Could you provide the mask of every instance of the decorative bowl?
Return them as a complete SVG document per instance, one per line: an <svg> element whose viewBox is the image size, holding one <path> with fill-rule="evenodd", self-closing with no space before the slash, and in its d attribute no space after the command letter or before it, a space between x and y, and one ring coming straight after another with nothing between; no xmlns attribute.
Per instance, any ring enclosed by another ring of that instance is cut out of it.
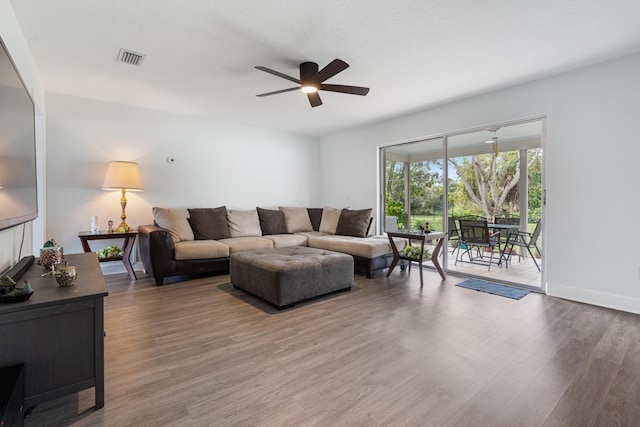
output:
<svg viewBox="0 0 640 427"><path fill-rule="evenodd" d="M15 288L15 281L11 277L7 276L2 276L0 279L0 303L13 303L20 302L28 300L33 293L33 290L30 283L25 279L25 286L22 288Z"/></svg>
<svg viewBox="0 0 640 427"><path fill-rule="evenodd" d="M5 284L7 285L2 284L4 285L0 285L0 296L3 296L11 293L15 289L15 285L11 284Z"/></svg>
<svg viewBox="0 0 640 427"><path fill-rule="evenodd" d="M53 274L57 282L60 287L66 287L71 286L74 284L77 277L77 271L75 266L64 266L66 267L57 266Z"/></svg>
<svg viewBox="0 0 640 427"><path fill-rule="evenodd" d="M29 299L34 292L32 291L31 291L27 293L21 293L4 295L0 295L0 303L16 303L25 301Z"/></svg>

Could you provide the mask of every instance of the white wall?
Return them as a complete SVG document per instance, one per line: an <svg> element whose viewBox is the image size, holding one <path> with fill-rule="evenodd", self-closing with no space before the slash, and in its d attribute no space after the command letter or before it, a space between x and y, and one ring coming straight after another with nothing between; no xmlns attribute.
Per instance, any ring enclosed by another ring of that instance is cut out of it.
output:
<svg viewBox="0 0 640 427"><path fill-rule="evenodd" d="M145 190L141 192L127 192L127 223L131 226L153 223L151 208L155 206L189 208L226 206L233 209L253 209L257 206L267 207L286 206L316 206L319 199L318 173L319 165L319 140L315 138L201 118L191 117L48 93L47 98L47 130L48 236L57 240L66 253L82 252L77 232L90 229L91 216L98 215L100 228L107 228L107 220L112 219L116 225L120 222L120 192L100 190L108 162L114 160L135 161L139 164ZM166 157L176 158L174 164L167 164Z"/></svg>
<svg viewBox="0 0 640 427"><path fill-rule="evenodd" d="M18 23L9 0L0 0L0 35L34 100L37 115L36 126L36 134L39 200L38 201L39 218L32 222L0 231L0 271L3 271L17 262L20 256L24 256L34 254L34 247L41 247L42 238L44 227L44 220L45 204L43 195L45 191L44 174L45 137L44 132L45 125L44 116L44 94L38 73L34 62ZM24 232L24 243L20 254L20 249Z"/></svg>
<svg viewBox="0 0 640 427"><path fill-rule="evenodd" d="M552 295L633 312L640 313L640 260L637 243L640 238L640 228L634 226L640 207L637 187L640 181L640 54L475 97L368 126L335 134L321 139L321 163L322 203L328 205L377 206L377 147L391 143L520 119L547 115L546 178L547 200L545 238L547 291ZM347 204L347 192L352 196Z"/></svg>

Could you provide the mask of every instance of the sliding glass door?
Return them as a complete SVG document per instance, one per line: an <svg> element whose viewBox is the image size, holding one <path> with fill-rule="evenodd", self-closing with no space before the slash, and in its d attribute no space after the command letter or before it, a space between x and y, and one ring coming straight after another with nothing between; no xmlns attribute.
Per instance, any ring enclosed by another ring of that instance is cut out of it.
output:
<svg viewBox="0 0 640 427"><path fill-rule="evenodd" d="M435 138L381 148L381 195L384 232L400 229L423 229L427 223L430 229L449 232L448 251L444 251L442 264L448 272L485 278L540 289L543 262L541 225L543 204L542 161L543 120L535 120L526 122L486 128L470 132L454 133ZM470 250L460 237L460 218L487 220L491 235L500 242L496 247ZM509 233L524 232L522 240L531 243L530 247L509 244ZM501 254L494 253L494 259L505 260L489 268L485 261L493 249Z"/></svg>

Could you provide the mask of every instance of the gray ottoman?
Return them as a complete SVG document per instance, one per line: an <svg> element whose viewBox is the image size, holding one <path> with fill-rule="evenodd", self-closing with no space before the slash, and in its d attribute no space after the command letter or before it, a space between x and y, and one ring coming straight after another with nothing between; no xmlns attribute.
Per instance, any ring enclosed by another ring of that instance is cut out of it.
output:
<svg viewBox="0 0 640 427"><path fill-rule="evenodd" d="M336 291L349 290L353 283L353 258L349 255L325 250L306 247L287 247L283 248L247 251L232 254L230 260L230 271L231 281L234 286L264 299L273 304L279 309L289 308L297 302Z"/></svg>

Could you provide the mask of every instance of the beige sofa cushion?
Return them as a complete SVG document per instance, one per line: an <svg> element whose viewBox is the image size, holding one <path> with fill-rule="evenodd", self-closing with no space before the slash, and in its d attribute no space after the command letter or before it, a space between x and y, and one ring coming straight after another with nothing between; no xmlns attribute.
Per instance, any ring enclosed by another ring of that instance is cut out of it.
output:
<svg viewBox="0 0 640 427"><path fill-rule="evenodd" d="M295 234L300 235L302 235L308 238L311 237L330 236L332 236L332 234L316 231L312 231L310 232L300 232Z"/></svg>
<svg viewBox="0 0 640 427"><path fill-rule="evenodd" d="M319 231L324 233L335 234L337 228L341 213L342 209L338 209L330 207L323 207L322 217L320 224Z"/></svg>
<svg viewBox="0 0 640 427"><path fill-rule="evenodd" d="M307 208L293 207L278 207L284 213L285 219L286 228L288 233L293 233L305 231L313 231L313 229Z"/></svg>
<svg viewBox="0 0 640 427"><path fill-rule="evenodd" d="M290 247L297 246L307 246L307 237L302 234L277 234L275 235L262 236L265 238L273 241L274 245L274 248Z"/></svg>
<svg viewBox="0 0 640 427"><path fill-rule="evenodd" d="M215 240L194 240L192 241L184 241L175 243L175 259L178 260L206 259L213 258L224 258L229 256L229 247Z"/></svg>
<svg viewBox="0 0 640 427"><path fill-rule="evenodd" d="M227 209L227 216L229 231L231 238L240 237L258 237L262 235L258 213L255 209L246 211L238 210L231 210Z"/></svg>
<svg viewBox="0 0 640 427"><path fill-rule="evenodd" d="M273 241L267 238L259 237L231 237L233 238L223 239L217 241L228 246L230 254L251 250L260 249L269 249L274 247Z"/></svg>
<svg viewBox="0 0 640 427"><path fill-rule="evenodd" d="M308 235L308 246L316 248L340 252L365 258L373 258L393 252L386 236L379 236L364 238L336 235L318 235ZM403 250L407 242L405 239L394 239L399 250Z"/></svg>
<svg viewBox="0 0 640 427"><path fill-rule="evenodd" d="M188 222L185 212L180 209L168 208L152 207L152 213L155 221L158 226L168 230L174 242L186 241L190 241L194 240L194 234Z"/></svg>

